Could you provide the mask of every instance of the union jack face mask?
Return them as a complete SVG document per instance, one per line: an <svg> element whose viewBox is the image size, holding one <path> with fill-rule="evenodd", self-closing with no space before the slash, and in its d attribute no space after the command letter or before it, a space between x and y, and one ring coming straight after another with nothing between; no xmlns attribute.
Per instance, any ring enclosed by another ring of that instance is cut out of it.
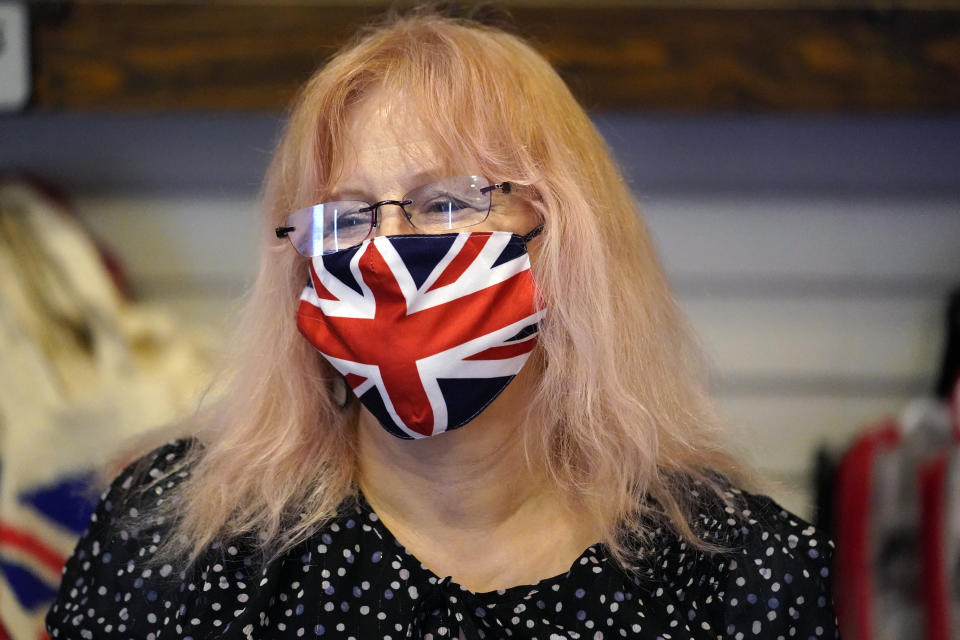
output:
<svg viewBox="0 0 960 640"><path fill-rule="evenodd" d="M298 310L298 329L344 378L354 393L390 434L405 439L423 438L461 427L479 415L506 387L523 366L536 342L539 324L545 315L532 274L526 244L543 229L538 227L525 236L503 231L378 236L350 248L310 259L310 281L301 294Z"/></svg>

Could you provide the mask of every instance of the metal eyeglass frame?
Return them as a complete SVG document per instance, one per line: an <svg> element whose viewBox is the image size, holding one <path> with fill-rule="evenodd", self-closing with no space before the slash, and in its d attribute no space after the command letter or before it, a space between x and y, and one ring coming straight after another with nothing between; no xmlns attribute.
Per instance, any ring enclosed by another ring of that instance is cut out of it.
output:
<svg viewBox="0 0 960 640"><path fill-rule="evenodd" d="M410 216L406 211L404 207L407 205L412 204L413 200L383 200L357 210L360 213L373 212L371 230L378 228L379 224L379 207L386 205L396 205L400 207L407 221L416 228L413 224ZM505 194L510 194L513 185L509 182L500 182L479 189L481 194L487 194L496 190L500 190ZM297 227L279 226L275 228L276 238L285 238Z"/></svg>

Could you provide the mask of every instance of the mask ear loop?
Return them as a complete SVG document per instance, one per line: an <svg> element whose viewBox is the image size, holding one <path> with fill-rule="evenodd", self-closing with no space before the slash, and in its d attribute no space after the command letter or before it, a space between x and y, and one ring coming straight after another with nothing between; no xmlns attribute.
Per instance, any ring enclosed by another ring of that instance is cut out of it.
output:
<svg viewBox="0 0 960 640"><path fill-rule="evenodd" d="M544 224L541 223L529 232L526 234L521 236L525 244L532 240L534 238L541 234L544 228Z"/></svg>

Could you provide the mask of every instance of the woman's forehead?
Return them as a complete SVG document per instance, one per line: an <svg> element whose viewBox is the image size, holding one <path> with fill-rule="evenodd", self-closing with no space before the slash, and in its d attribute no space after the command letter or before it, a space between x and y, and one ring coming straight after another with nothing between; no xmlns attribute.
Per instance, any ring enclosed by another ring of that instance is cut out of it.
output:
<svg viewBox="0 0 960 640"><path fill-rule="evenodd" d="M416 113L394 96L387 96L383 90L375 90L352 108L347 118L346 141L347 146L376 153L395 154L406 151L408 155L418 155L424 146L430 146L430 133L422 116Z"/></svg>
<svg viewBox="0 0 960 640"><path fill-rule="evenodd" d="M476 167L476 163L465 159L450 161L434 140L434 134L425 124L423 118L396 104L396 99L380 100L381 92L375 92L358 104L350 114L341 156L331 183L333 189L362 188L374 190L408 189L419 185L412 183L422 180L424 176L434 176L438 179L454 172L462 173Z"/></svg>
<svg viewBox="0 0 960 640"><path fill-rule="evenodd" d="M446 175L445 163L437 162L436 155L430 152L431 146L427 140L417 139L407 141L402 144L391 144L387 141L379 141L375 138L361 139L347 148L342 160L342 164L330 183L332 187L339 190L349 189L368 190L375 193L391 191L397 189L407 189L417 186L414 182L433 177L439 178Z"/></svg>

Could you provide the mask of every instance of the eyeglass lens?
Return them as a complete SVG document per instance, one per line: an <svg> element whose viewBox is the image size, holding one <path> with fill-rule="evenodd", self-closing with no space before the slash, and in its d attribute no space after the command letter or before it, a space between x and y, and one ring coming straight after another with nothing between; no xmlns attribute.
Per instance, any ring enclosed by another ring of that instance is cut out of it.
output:
<svg viewBox="0 0 960 640"><path fill-rule="evenodd" d="M405 194L401 201L410 203L403 206L407 219L415 229L428 233L439 233L464 228L483 222L489 214L491 202L490 182L485 178L478 176L465 176L446 179L418 187ZM290 240L301 255L311 257L336 251L360 244L369 236L374 224L374 215L383 215L371 208L372 204L361 201L332 201L307 207L290 215L285 222Z"/></svg>

